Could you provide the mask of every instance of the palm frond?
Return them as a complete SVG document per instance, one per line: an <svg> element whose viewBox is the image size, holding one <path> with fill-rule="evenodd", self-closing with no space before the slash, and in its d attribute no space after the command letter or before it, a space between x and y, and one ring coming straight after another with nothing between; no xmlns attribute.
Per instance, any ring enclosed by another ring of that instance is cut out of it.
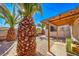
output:
<svg viewBox="0 0 79 59"><path fill-rule="evenodd" d="M31 14L32 12L32 14L38 11L41 13L42 16L42 9L41 4L39 4L35 3L34 5L33 3L32 10Z"/></svg>
<svg viewBox="0 0 79 59"><path fill-rule="evenodd" d="M33 3L25 3L21 4L16 4L19 5L20 8L19 9L20 14L23 14L25 16L30 16L28 15L32 16L35 12L39 11L42 15L42 9L41 4Z"/></svg>
<svg viewBox="0 0 79 59"><path fill-rule="evenodd" d="M3 18L5 21L5 25L6 23L10 25L10 27L14 27L14 25L16 25L17 20L19 17L18 15L16 18L16 9L14 4L13 11L15 13L11 13L11 11L4 5L6 4L0 4L0 18Z"/></svg>
<svg viewBox="0 0 79 59"><path fill-rule="evenodd" d="M42 16L42 8L41 4L37 5L39 6L38 9L38 10Z"/></svg>
<svg viewBox="0 0 79 59"><path fill-rule="evenodd" d="M0 18L5 19L5 17L1 15L0 14Z"/></svg>
<svg viewBox="0 0 79 59"><path fill-rule="evenodd" d="M7 7L3 4L1 5L0 6L0 14L4 15L9 21L12 21L13 17L11 14L11 13Z"/></svg>
<svg viewBox="0 0 79 59"><path fill-rule="evenodd" d="M42 29L45 27L45 24L41 23L40 26Z"/></svg>

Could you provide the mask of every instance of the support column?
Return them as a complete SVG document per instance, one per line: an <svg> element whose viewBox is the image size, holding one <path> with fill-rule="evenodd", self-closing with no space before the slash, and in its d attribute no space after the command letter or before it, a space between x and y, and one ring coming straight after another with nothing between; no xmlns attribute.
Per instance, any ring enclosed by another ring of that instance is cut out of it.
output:
<svg viewBox="0 0 79 59"><path fill-rule="evenodd" d="M56 55L54 54L50 51L50 24L48 22L48 52L54 56Z"/></svg>
<svg viewBox="0 0 79 59"><path fill-rule="evenodd" d="M50 51L50 26L48 22L48 51Z"/></svg>
<svg viewBox="0 0 79 59"><path fill-rule="evenodd" d="M58 25L57 27L57 42L58 40Z"/></svg>

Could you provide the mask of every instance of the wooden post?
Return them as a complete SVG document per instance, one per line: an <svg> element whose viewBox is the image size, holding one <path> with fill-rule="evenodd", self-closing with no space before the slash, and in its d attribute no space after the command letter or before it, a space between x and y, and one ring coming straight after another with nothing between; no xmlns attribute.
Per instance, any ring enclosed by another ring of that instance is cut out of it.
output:
<svg viewBox="0 0 79 59"><path fill-rule="evenodd" d="M58 40L58 25L57 27L57 42Z"/></svg>
<svg viewBox="0 0 79 59"><path fill-rule="evenodd" d="M64 29L63 30L64 34L63 32L65 39L65 43L66 41L66 34L64 33L66 33Z"/></svg>
<svg viewBox="0 0 79 59"><path fill-rule="evenodd" d="M50 26L48 22L48 51L50 51Z"/></svg>
<svg viewBox="0 0 79 59"><path fill-rule="evenodd" d="M50 26L48 22L48 52L50 53L54 56L56 55L54 54L50 51Z"/></svg>
<svg viewBox="0 0 79 59"><path fill-rule="evenodd" d="M63 29L65 40L66 43L68 36L67 38L66 30ZM69 25L68 24L68 26L69 26ZM70 29L69 28L69 30L70 30Z"/></svg>

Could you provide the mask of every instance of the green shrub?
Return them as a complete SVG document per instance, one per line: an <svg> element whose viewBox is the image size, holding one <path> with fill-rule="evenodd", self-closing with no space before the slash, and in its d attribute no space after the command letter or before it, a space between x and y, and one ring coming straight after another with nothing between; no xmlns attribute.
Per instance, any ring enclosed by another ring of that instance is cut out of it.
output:
<svg viewBox="0 0 79 59"><path fill-rule="evenodd" d="M70 38L66 38L66 50L70 52L72 51L72 39Z"/></svg>

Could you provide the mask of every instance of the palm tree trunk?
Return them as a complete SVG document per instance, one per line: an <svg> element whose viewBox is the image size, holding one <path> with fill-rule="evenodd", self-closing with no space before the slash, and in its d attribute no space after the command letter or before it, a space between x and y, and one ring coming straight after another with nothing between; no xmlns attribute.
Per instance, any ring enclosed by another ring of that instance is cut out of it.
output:
<svg viewBox="0 0 79 59"><path fill-rule="evenodd" d="M18 33L18 37L17 50L17 55L20 56L32 56L36 54L36 40L35 42L36 38L36 30L35 32L36 29L33 21L31 17L26 17L28 16L24 17L23 21L19 24Z"/></svg>
<svg viewBox="0 0 79 59"><path fill-rule="evenodd" d="M42 29L42 33L44 36L45 32L44 29Z"/></svg>
<svg viewBox="0 0 79 59"><path fill-rule="evenodd" d="M12 41L16 39L16 35L15 30L14 28L9 28L7 34L6 40L8 41Z"/></svg>

